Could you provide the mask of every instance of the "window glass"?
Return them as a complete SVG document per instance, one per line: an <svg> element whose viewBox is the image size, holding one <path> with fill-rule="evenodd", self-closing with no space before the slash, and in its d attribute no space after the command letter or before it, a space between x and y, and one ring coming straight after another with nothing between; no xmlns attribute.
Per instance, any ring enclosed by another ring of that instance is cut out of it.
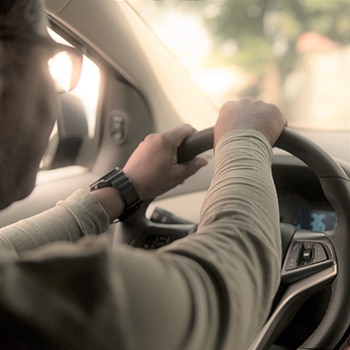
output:
<svg viewBox="0 0 350 350"><path fill-rule="evenodd" d="M53 129L48 146L41 163L41 170L48 170L67 166L74 165L84 140L95 137L95 131L97 110L100 82L100 71L98 66L90 59L85 55L83 55L81 73L76 87L72 90L62 94L58 94L58 98L61 104L61 116ZM63 56L59 57L55 57L55 62L49 62L50 71L57 85L64 87L71 76L71 61ZM49 28L49 33L54 40L61 44L73 46L68 42Z"/></svg>
<svg viewBox="0 0 350 350"><path fill-rule="evenodd" d="M85 55L83 55L83 61L81 73L80 78L77 85L69 94L75 96L81 100L85 110L88 122L89 136L92 137L94 136L96 120L96 116L98 99L100 82L100 71L98 66L90 59ZM49 32L52 38L57 42L62 43L66 45L72 46L69 42L50 29ZM64 72L70 68L62 64L61 67L63 69L59 71L57 75L64 76L70 72Z"/></svg>
<svg viewBox="0 0 350 350"><path fill-rule="evenodd" d="M350 0L329 1L325 0L271 0L267 1L253 0L182 1L171 0L155 1L151 0L135 1L131 0L130 3L189 72L193 79L214 101L218 106L227 100L246 96L263 99L278 104L288 116L290 125L305 128L317 129L350 130Z"/></svg>

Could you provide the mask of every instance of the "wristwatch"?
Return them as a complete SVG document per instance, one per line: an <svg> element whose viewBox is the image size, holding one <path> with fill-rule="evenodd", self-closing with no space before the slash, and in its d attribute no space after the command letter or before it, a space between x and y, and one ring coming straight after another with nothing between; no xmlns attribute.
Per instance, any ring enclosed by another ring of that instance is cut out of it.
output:
<svg viewBox="0 0 350 350"><path fill-rule="evenodd" d="M119 168L117 167L111 171L90 185L90 191L92 191L103 188L108 187L112 187L116 189L120 194L125 203L125 209L121 216L118 218L120 221L124 221L137 211L143 202L139 197L134 186L130 180L124 172Z"/></svg>

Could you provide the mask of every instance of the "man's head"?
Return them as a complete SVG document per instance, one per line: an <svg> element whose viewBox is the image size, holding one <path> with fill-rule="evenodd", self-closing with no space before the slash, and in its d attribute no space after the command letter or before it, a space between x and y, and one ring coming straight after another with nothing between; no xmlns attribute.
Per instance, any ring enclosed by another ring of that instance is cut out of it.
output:
<svg viewBox="0 0 350 350"><path fill-rule="evenodd" d="M48 37L42 0L1 0L0 4L0 210L14 202L27 196L33 189L39 165L43 154L46 148L49 136L59 111L54 85L48 69L47 63L50 53L48 47L35 40L30 40L31 37ZM1 37L1 33L12 33L8 36Z"/></svg>

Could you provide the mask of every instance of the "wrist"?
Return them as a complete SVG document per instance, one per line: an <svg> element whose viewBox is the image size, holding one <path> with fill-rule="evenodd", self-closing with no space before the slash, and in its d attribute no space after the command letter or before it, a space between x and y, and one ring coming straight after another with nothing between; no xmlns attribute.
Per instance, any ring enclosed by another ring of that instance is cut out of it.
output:
<svg viewBox="0 0 350 350"><path fill-rule="evenodd" d="M90 192L100 203L109 217L111 223L116 220L120 216L121 216L125 209L125 203L123 199L118 191L111 187L106 187Z"/></svg>

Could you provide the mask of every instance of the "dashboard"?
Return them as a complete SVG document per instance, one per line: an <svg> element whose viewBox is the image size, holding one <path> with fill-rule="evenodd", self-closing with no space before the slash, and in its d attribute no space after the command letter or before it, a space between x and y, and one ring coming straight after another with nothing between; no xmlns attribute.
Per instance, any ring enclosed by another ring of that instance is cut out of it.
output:
<svg viewBox="0 0 350 350"><path fill-rule="evenodd" d="M304 229L312 231L330 231L335 229L337 225L337 216L328 200L324 195L319 181L316 175L300 161L289 155L275 155L272 171L279 201L280 215L280 222L290 224L294 226L298 229ZM199 174L197 175L202 178L202 184L206 182L205 190L198 190L193 182L189 181L186 185L186 189L183 194L175 190L173 194L167 197L162 197L152 203L148 210L148 216L151 216L156 207L174 214L178 217L196 223L199 219L201 205L209 185L210 177L206 171L206 177L203 181L203 175ZM196 184L198 185L198 179L195 179ZM190 191L192 186L194 190Z"/></svg>
<svg viewBox="0 0 350 350"><path fill-rule="evenodd" d="M319 182L315 174L307 168L303 166L291 165L273 165L273 174L278 196L280 212L280 222L291 224L298 229L304 229L314 231L327 231L334 230L337 225L337 216L328 200L324 195Z"/></svg>
<svg viewBox="0 0 350 350"><path fill-rule="evenodd" d="M298 229L305 229L313 231L328 231L336 229L337 225L337 215L331 210L321 210L317 208L315 209L307 209L303 208L297 210L295 214L294 219L291 223Z"/></svg>

